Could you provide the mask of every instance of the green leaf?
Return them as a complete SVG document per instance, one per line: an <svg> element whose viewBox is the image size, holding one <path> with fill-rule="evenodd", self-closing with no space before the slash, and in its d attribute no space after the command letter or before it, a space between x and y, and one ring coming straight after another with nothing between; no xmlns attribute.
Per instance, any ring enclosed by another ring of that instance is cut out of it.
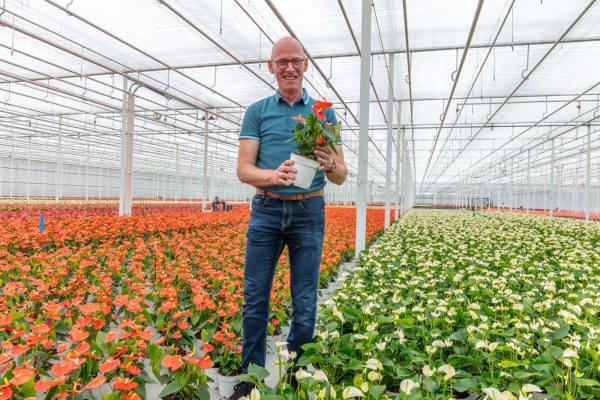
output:
<svg viewBox="0 0 600 400"><path fill-rule="evenodd" d="M459 392L465 392L469 391L476 390L478 386L478 381L473 378L464 378L458 380L454 383L453 384L453 389Z"/></svg>
<svg viewBox="0 0 600 400"><path fill-rule="evenodd" d="M161 398L177 392L182 389L183 386L179 380L175 380L167 384L167 385L161 392L159 395Z"/></svg>
<svg viewBox="0 0 600 400"><path fill-rule="evenodd" d="M210 400L210 392L209 392L207 387L201 386L193 392L193 400Z"/></svg>
<svg viewBox="0 0 600 400"><path fill-rule="evenodd" d="M108 350L105 342L106 334L104 331L99 331L96 336L96 343L98 347L104 354L106 357L108 354Z"/></svg>
<svg viewBox="0 0 600 400"><path fill-rule="evenodd" d="M600 386L600 382L597 381L592 379L577 378L576 377L575 382L578 386L593 387Z"/></svg>
<svg viewBox="0 0 600 400"><path fill-rule="evenodd" d="M503 360L500 364L500 366L504 369L521 366L523 364L509 360Z"/></svg>
<svg viewBox="0 0 600 400"><path fill-rule="evenodd" d="M264 368L259 366L252 363L251 363L248 368L248 374L257 377L259 381L263 381L265 379L270 375L268 371Z"/></svg>
<svg viewBox="0 0 600 400"><path fill-rule="evenodd" d="M120 400L120 394L118 393L111 393L109 394L105 394L102 396L102 400Z"/></svg>
<svg viewBox="0 0 600 400"><path fill-rule="evenodd" d="M565 337L569 334L570 326L566 324L564 325L561 324L561 326L555 330L552 334L552 339L555 340L559 340Z"/></svg>

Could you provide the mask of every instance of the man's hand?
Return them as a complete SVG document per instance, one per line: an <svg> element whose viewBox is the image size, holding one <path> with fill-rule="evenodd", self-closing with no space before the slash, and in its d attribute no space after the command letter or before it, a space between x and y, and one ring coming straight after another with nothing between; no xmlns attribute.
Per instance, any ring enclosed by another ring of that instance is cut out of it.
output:
<svg viewBox="0 0 600 400"><path fill-rule="evenodd" d="M293 166L295 161L286 160L272 173L269 180L274 185L290 186L295 179L297 170Z"/></svg>
<svg viewBox="0 0 600 400"><path fill-rule="evenodd" d="M321 164L317 169L320 171L331 171L332 167L333 167L334 161L331 149L327 147L321 146L314 151L314 153L317 157L317 161Z"/></svg>

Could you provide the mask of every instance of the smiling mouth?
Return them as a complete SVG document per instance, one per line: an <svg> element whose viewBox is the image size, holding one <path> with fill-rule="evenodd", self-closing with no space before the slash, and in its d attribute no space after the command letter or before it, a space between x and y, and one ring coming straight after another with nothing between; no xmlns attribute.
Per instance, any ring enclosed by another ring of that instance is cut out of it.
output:
<svg viewBox="0 0 600 400"><path fill-rule="evenodd" d="M291 80L295 80L298 79L294 76L284 76L283 79L286 80L293 81Z"/></svg>

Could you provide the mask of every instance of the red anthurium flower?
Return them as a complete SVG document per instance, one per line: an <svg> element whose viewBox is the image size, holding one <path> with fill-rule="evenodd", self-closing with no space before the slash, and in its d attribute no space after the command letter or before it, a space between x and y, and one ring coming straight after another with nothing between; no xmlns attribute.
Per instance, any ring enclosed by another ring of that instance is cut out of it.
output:
<svg viewBox="0 0 600 400"><path fill-rule="evenodd" d="M0 353L0 364L3 364L11 360L12 358L12 356L6 353L2 353L1 355Z"/></svg>
<svg viewBox="0 0 600 400"><path fill-rule="evenodd" d="M9 325L12 321L11 317L8 315L0 314L0 326L4 326Z"/></svg>
<svg viewBox="0 0 600 400"><path fill-rule="evenodd" d="M326 142L325 138L321 137L319 137L318 139L317 137L316 143L321 144L325 144Z"/></svg>
<svg viewBox="0 0 600 400"><path fill-rule="evenodd" d="M14 355L19 355L27 352L30 348L29 346L25 346L21 344L16 344L12 349L13 356Z"/></svg>
<svg viewBox="0 0 600 400"><path fill-rule="evenodd" d="M316 104L312 107L316 107L319 109L326 109L332 107L333 103L324 101L316 100L315 103Z"/></svg>
<svg viewBox="0 0 600 400"><path fill-rule="evenodd" d="M198 366L203 370L205 370L211 368L213 364L209 356L204 356L203 358L198 361Z"/></svg>
<svg viewBox="0 0 600 400"><path fill-rule="evenodd" d="M99 369L100 372L105 373L112 371L120 365L120 361L115 359L111 357L109 357L104 363L100 364Z"/></svg>
<svg viewBox="0 0 600 400"><path fill-rule="evenodd" d="M180 329L185 329L189 326L188 322L184 320L182 320L178 321L178 324L177 324Z"/></svg>
<svg viewBox="0 0 600 400"><path fill-rule="evenodd" d="M133 381L129 378L125 378L117 377L113 383L114 388L124 391L134 389L138 387L138 383L137 383Z"/></svg>
<svg viewBox="0 0 600 400"><path fill-rule="evenodd" d="M8 385L4 385L0 386L0 400L7 400L11 398L12 396L12 391L10 385L6 384Z"/></svg>
<svg viewBox="0 0 600 400"><path fill-rule="evenodd" d="M141 397L136 393L134 392L124 393L122 399L125 400L141 400Z"/></svg>
<svg viewBox="0 0 600 400"><path fill-rule="evenodd" d="M16 386L20 386L29 381L35 376L35 371L30 369L24 368L15 368L13 371L13 376L14 376L10 381L10 383Z"/></svg>
<svg viewBox="0 0 600 400"><path fill-rule="evenodd" d="M139 337L140 337L145 340L149 340L151 339L153 334L152 331L148 330L146 330L144 331L139 333Z"/></svg>
<svg viewBox="0 0 600 400"><path fill-rule="evenodd" d="M208 343L205 343L202 348L202 351L205 353L207 353L213 350L214 350L214 346Z"/></svg>
<svg viewBox="0 0 600 400"><path fill-rule="evenodd" d="M98 376L93 379L87 384L85 388L88 389L92 389L100 386L106 382L106 377L102 376Z"/></svg>
<svg viewBox="0 0 600 400"><path fill-rule="evenodd" d="M135 376L139 375L142 371L134 365L129 363L125 365L121 365L122 367L124 366L125 370Z"/></svg>
<svg viewBox="0 0 600 400"><path fill-rule="evenodd" d="M42 378L42 379L36 382L34 386L34 390L37 392L44 392L56 385L53 385L53 381L49 381L45 378Z"/></svg>
<svg viewBox="0 0 600 400"><path fill-rule="evenodd" d="M169 355L165 355L161 363L162 366L166 368L171 369L171 371L175 371L180 368L183 364L183 362L181 356L177 355L173 356Z"/></svg>
<svg viewBox="0 0 600 400"><path fill-rule="evenodd" d="M294 120L299 121L306 122L305 118L302 117L300 113L298 116L295 116L291 118Z"/></svg>
<svg viewBox="0 0 600 400"><path fill-rule="evenodd" d="M105 337L105 343L107 343L111 342L115 339L117 335L115 331L112 330L108 332Z"/></svg>

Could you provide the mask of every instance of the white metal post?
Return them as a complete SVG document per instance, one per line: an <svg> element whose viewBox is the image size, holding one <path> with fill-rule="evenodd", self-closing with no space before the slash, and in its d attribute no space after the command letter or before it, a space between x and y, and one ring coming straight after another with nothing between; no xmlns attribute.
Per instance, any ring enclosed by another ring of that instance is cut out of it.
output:
<svg viewBox="0 0 600 400"><path fill-rule="evenodd" d="M527 174L527 179L526 198L526 202L525 200L526 206L526 211L529 215L531 191L530 186L531 188L530 182L531 162L531 151L529 148L528 153Z"/></svg>
<svg viewBox="0 0 600 400"><path fill-rule="evenodd" d="M551 141L551 183L550 188L549 199L550 217L553 217L554 199L554 189L555 175L554 177L555 171L555 154L554 137Z"/></svg>
<svg viewBox="0 0 600 400"><path fill-rule="evenodd" d="M124 75L122 78L122 98L121 131L120 166L120 175L119 198L119 216L123 216L125 212L125 194L126 190L125 187L127 178L126 177L127 140L128 98L128 78Z"/></svg>
<svg viewBox="0 0 600 400"><path fill-rule="evenodd" d="M361 251L365 249L366 235L366 211L368 172L368 148L370 92L371 26L371 1L362 0L361 40L360 100L359 109L359 137L357 185L356 231L355 246L355 254L357 258Z"/></svg>
<svg viewBox="0 0 600 400"><path fill-rule="evenodd" d="M400 215L400 183L401 171L400 169L401 151L401 101L398 101L397 106L398 106L397 121L397 128L396 132L397 136L396 155L396 192L395 197L396 201L395 220L398 220Z"/></svg>
<svg viewBox="0 0 600 400"><path fill-rule="evenodd" d="M56 170L57 178L55 192L55 203L59 203L61 198L62 186L62 114L59 118L58 141L57 145L58 145L57 157Z"/></svg>
<svg viewBox="0 0 600 400"><path fill-rule="evenodd" d="M204 152L203 173L203 177L202 212L206 211L206 207L208 199L207 197L208 193L208 116L209 118L208 112L205 112L204 121L205 122L204 127Z"/></svg>
<svg viewBox="0 0 600 400"><path fill-rule="evenodd" d="M390 226L390 215L391 207L390 209L391 197L391 180L392 158L392 154L393 134L392 136L393 122L394 94L393 95L394 72L394 54L389 54L389 69L388 90L387 113L387 120L388 124L387 129L386 165L385 211L384 226L385 230Z"/></svg>
<svg viewBox="0 0 600 400"><path fill-rule="evenodd" d="M126 161L124 178L125 176L123 215L131 215L132 208L133 188L133 149L134 143L135 103L135 93L132 92L128 94L127 125L126 140ZM110 184L110 167L107 170L107 198L109 194L108 191Z"/></svg>
<svg viewBox="0 0 600 400"><path fill-rule="evenodd" d="M176 187L175 194L175 201L178 201L181 194L181 185L179 165L180 158L179 149L179 143L176 143L176 150L175 171Z"/></svg>
<svg viewBox="0 0 600 400"><path fill-rule="evenodd" d="M514 188L513 186L514 178L514 157L511 157L511 171L510 182L509 203L509 210L512 214L513 210Z"/></svg>
<svg viewBox="0 0 600 400"><path fill-rule="evenodd" d="M86 169L85 188L85 200L88 201L89 195L89 178L90 158L90 154L89 143L87 146L87 162Z"/></svg>
<svg viewBox="0 0 600 400"><path fill-rule="evenodd" d="M586 177L585 200L585 220L588 221L590 220L590 196L591 174L591 124L586 125L588 129L587 140L587 147Z"/></svg>
<svg viewBox="0 0 600 400"><path fill-rule="evenodd" d="M401 188L401 215L403 216L406 211L406 197L405 193L406 193L405 187L407 180L406 181L407 166L407 162L406 158L407 156L405 135L405 131L404 127L401 127L401 139L402 157L402 161Z"/></svg>
<svg viewBox="0 0 600 400"><path fill-rule="evenodd" d="M28 138L28 165L27 163L28 171L27 175L26 192L26 197L29 202L30 199L30 182L32 177L31 170L31 166L32 146L32 138L31 134Z"/></svg>

